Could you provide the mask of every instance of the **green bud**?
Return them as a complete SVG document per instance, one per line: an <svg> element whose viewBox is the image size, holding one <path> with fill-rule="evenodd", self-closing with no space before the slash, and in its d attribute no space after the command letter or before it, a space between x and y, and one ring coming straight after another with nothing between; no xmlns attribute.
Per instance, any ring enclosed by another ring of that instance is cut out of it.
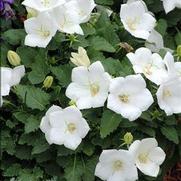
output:
<svg viewBox="0 0 181 181"><path fill-rule="evenodd" d="M72 100L69 102L69 106L76 106L76 101Z"/></svg>
<svg viewBox="0 0 181 181"><path fill-rule="evenodd" d="M43 83L43 87L47 89L50 88L53 82L53 80L54 80L52 76L47 76L44 81Z"/></svg>
<svg viewBox="0 0 181 181"><path fill-rule="evenodd" d="M125 144L130 145L133 141L133 135L129 132L128 132L124 135L124 139L123 137Z"/></svg>
<svg viewBox="0 0 181 181"><path fill-rule="evenodd" d="M181 46L180 44L177 48L177 54L180 58L181 56Z"/></svg>
<svg viewBox="0 0 181 181"><path fill-rule="evenodd" d="M20 65L21 61L21 59L19 55L15 52L11 50L9 50L7 54L7 56L8 60L11 65L16 66Z"/></svg>

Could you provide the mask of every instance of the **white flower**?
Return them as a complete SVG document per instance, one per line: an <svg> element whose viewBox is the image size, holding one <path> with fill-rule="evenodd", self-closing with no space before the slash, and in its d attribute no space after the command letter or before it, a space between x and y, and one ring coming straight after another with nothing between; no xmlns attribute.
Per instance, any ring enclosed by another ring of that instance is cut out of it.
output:
<svg viewBox="0 0 181 181"><path fill-rule="evenodd" d="M89 126L86 121L82 116L81 112L75 106L71 106L64 109L63 109L58 106L54 106L50 107L46 114L42 119L41 121L40 128L45 134L46 139L50 145L51 144L63 145L68 148L74 150L78 147L82 140L87 134L90 129Z"/></svg>
<svg viewBox="0 0 181 181"><path fill-rule="evenodd" d="M160 86L156 94L157 96L158 104L161 109L165 111L167 115L177 114L181 113L181 80L177 78L174 78L170 80L160 85Z"/></svg>
<svg viewBox="0 0 181 181"><path fill-rule="evenodd" d="M134 36L138 38L147 39L148 39L149 36L155 25L156 21L154 17L148 11L145 4L141 1L134 1L136 2L131 2L126 4L122 4L121 7L120 13L120 17L125 29L129 32Z"/></svg>
<svg viewBox="0 0 181 181"><path fill-rule="evenodd" d="M83 66L77 67L72 70L72 82L68 87L66 91L66 96L75 101L79 109L87 109L92 107L94 108L103 106L107 98L109 89L110 78L109 74L105 72L104 68L101 63L102 62L97 61L89 66L88 68Z"/></svg>
<svg viewBox="0 0 181 181"><path fill-rule="evenodd" d="M1 67L0 71L1 73L1 85L0 89L1 95L2 96L6 96L9 95L10 90L11 86L13 86L19 84L19 83L21 79L24 75L25 73L25 69L23 65L19 66L18 66L13 69L5 67ZM2 97L1 98L1 106L3 101L2 98Z"/></svg>
<svg viewBox="0 0 181 181"><path fill-rule="evenodd" d="M77 14L75 11L70 10L68 6L67 7L68 2L66 5L60 6L56 8L50 13L53 19L55 20L56 24L57 27L60 32L69 33L67 34L72 34L76 33L82 35L84 34L82 28L80 26L78 21L76 20L78 19ZM70 2L71 4L71 1Z"/></svg>
<svg viewBox="0 0 181 181"><path fill-rule="evenodd" d="M169 52L167 52L164 58L164 61L167 67L167 75L168 73L167 78L165 81L166 82L170 80L171 79L177 78L181 77L181 62L176 62L175 64L174 59L174 58L172 54Z"/></svg>
<svg viewBox="0 0 181 181"><path fill-rule="evenodd" d="M33 17L29 19L27 19L24 23L25 29L28 35L26 36L25 41L25 45L32 46L30 47L34 47L36 46L45 48L51 40L54 35L56 34L57 28L57 27L52 19L48 13L40 13L37 17Z"/></svg>
<svg viewBox="0 0 181 181"><path fill-rule="evenodd" d="M180 105L181 99L181 63L179 62L174 63L174 58L172 54L169 52L168 51L164 58L164 61L167 67L167 77L163 83L160 86L156 94L157 96L158 104L161 109L165 111L167 115L171 115L175 113L176 114L181 113L181 103Z"/></svg>
<svg viewBox="0 0 181 181"><path fill-rule="evenodd" d="M59 31L66 33L71 34L75 33L83 35L84 34L81 27L80 26L81 23L84 23L88 21L90 17L91 13L95 6L94 0L73 0L69 1L65 4L54 9L55 10L51 12L52 16L55 20L58 27Z"/></svg>
<svg viewBox="0 0 181 181"><path fill-rule="evenodd" d="M78 66L83 66L88 67L90 65L90 61L86 51L83 47L79 47L78 49L78 53L71 53L71 56L73 57L70 58L71 62Z"/></svg>
<svg viewBox="0 0 181 181"><path fill-rule="evenodd" d="M153 98L150 92L146 87L146 83L142 76L138 74L139 75L130 75L124 78L120 77L113 79L110 85L110 93L108 97L108 102L107 107L115 112L132 121L136 120L142 113L142 111L146 111L153 102Z"/></svg>
<svg viewBox="0 0 181 181"><path fill-rule="evenodd" d="M173 9L177 7L177 8L181 8L181 1L179 0L160 0L163 1L163 5L166 13L168 13L173 10Z"/></svg>
<svg viewBox="0 0 181 181"><path fill-rule="evenodd" d="M65 3L65 0L25 0L21 3L24 5L30 8L32 8L40 12L47 11L51 10L52 9Z"/></svg>
<svg viewBox="0 0 181 181"><path fill-rule="evenodd" d="M175 62L174 66L177 74L177 76L179 76L181 80L181 62Z"/></svg>
<svg viewBox="0 0 181 181"><path fill-rule="evenodd" d="M113 149L111 150L103 150L103 151L100 156L99 161L99 162L96 167L95 171L95 175L101 179L103 180L110 181L134 181L138 179L138 175L136 167L133 161L132 155L127 151L125 150L117 150Z"/></svg>
<svg viewBox="0 0 181 181"><path fill-rule="evenodd" d="M72 0L66 4L67 9L69 9L69 12L71 8L71 12L69 13L73 13L77 19L78 24L79 23L83 23L87 22L90 18L91 13L93 9L94 9L96 5L94 1L95 0Z"/></svg>
<svg viewBox="0 0 181 181"><path fill-rule="evenodd" d="M148 38L145 43L145 46L153 52L157 52L157 53L162 49L164 48L164 44L163 40L162 35L155 30L152 30Z"/></svg>
<svg viewBox="0 0 181 181"><path fill-rule="evenodd" d="M146 138L148 139L138 140L134 141L129 148L129 152L134 156L136 165L139 170L145 174L150 176L155 177L158 175L160 167L159 169L159 167L163 162L165 160L165 156L166 156L163 150L159 147L158 148L158 144L155 138Z"/></svg>
<svg viewBox="0 0 181 181"><path fill-rule="evenodd" d="M167 72L164 61L163 60L159 54L155 53L151 54L153 53L147 48L138 48L135 53L128 53L127 56L131 63L132 63L135 73L142 73L151 81L158 85L160 85L167 76Z"/></svg>

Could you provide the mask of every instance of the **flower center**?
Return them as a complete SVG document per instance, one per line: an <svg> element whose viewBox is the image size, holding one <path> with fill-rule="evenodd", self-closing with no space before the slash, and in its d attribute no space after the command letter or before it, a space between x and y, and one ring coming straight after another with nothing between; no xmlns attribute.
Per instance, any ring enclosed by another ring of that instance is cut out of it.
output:
<svg viewBox="0 0 181 181"><path fill-rule="evenodd" d="M121 95L119 95L119 97L120 101L124 103L128 103L129 101L129 96L125 94Z"/></svg>
<svg viewBox="0 0 181 181"><path fill-rule="evenodd" d="M76 125L73 123L69 123L68 126L68 130L71 134L72 133L76 130Z"/></svg>
<svg viewBox="0 0 181 181"><path fill-rule="evenodd" d="M90 89L91 95L92 97L96 96L99 91L100 88L99 85L98 85L94 83L92 84L90 84Z"/></svg>
<svg viewBox="0 0 181 181"><path fill-rule="evenodd" d="M151 71L152 67L152 66L153 65L149 64L145 66L143 70L144 74L148 75L152 75L152 69Z"/></svg>
<svg viewBox="0 0 181 181"><path fill-rule="evenodd" d="M46 7L48 7L50 4L50 0L41 0L41 4Z"/></svg>
<svg viewBox="0 0 181 181"><path fill-rule="evenodd" d="M44 38L48 38L46 37L50 36L50 31L44 29L42 25L38 31L37 29L38 34Z"/></svg>
<svg viewBox="0 0 181 181"><path fill-rule="evenodd" d="M118 160L114 162L113 165L113 169L114 171L118 171L122 169L123 165L123 163L119 160Z"/></svg>
<svg viewBox="0 0 181 181"><path fill-rule="evenodd" d="M163 98L171 97L172 96L171 91L167 89L168 90L164 90L163 93Z"/></svg>
<svg viewBox="0 0 181 181"><path fill-rule="evenodd" d="M139 154L138 158L140 162L141 163L145 163L143 164L147 163L147 162L149 158L148 157L148 153L143 153Z"/></svg>
<svg viewBox="0 0 181 181"><path fill-rule="evenodd" d="M132 18L128 18L126 22L128 27L129 27L130 30L135 31L137 27L138 22L139 24L140 19L137 17L133 18L132 20Z"/></svg>

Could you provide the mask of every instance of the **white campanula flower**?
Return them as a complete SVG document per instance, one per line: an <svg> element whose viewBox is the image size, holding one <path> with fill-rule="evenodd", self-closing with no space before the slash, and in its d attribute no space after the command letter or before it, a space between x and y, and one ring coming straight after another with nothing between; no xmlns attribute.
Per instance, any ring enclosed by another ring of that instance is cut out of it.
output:
<svg viewBox="0 0 181 181"><path fill-rule="evenodd" d="M164 44L162 35L155 30L152 30L148 38L145 43L145 46L153 52L154 52L158 53L160 50L164 48Z"/></svg>
<svg viewBox="0 0 181 181"><path fill-rule="evenodd" d="M160 86L156 94L157 96L158 104L161 109L165 111L167 115L171 115L175 113L176 114L181 113L181 103L180 105L181 99L181 63L179 62L174 63L174 58L172 54L169 52L167 52L166 56L165 54L164 62L165 62L167 66L168 74L167 78Z"/></svg>
<svg viewBox="0 0 181 181"><path fill-rule="evenodd" d="M115 112L132 121L136 120L137 118L141 116L142 112L147 110L153 102L153 98L150 92L146 87L146 83L142 76L140 74L136 75L130 75L124 78L123 77L119 77L112 80L110 86L110 93L108 97L108 100L107 107Z"/></svg>
<svg viewBox="0 0 181 181"><path fill-rule="evenodd" d="M81 66L77 67L72 70L72 83L67 87L66 94L67 97L75 101L78 108L81 109L95 108L104 106L104 104L107 98L109 89L110 78L109 74L105 72L104 68L101 62L97 61L88 67Z"/></svg>
<svg viewBox="0 0 181 181"><path fill-rule="evenodd" d="M48 11L52 9L65 3L65 0L25 0L21 3L24 5L30 8L32 8L40 12Z"/></svg>
<svg viewBox="0 0 181 181"><path fill-rule="evenodd" d="M52 19L48 13L39 13L37 17L33 17L29 19L27 19L24 23L26 33L27 31L27 35L25 38L25 45L33 47L41 47L45 48L51 40L54 35L56 34L57 28L57 27Z"/></svg>
<svg viewBox="0 0 181 181"><path fill-rule="evenodd" d="M179 0L160 0L163 1L163 4L165 12L168 13L177 7L177 8L181 8L181 1Z"/></svg>
<svg viewBox="0 0 181 181"><path fill-rule="evenodd" d="M158 175L160 169L160 165L162 164L165 159L165 153L159 146L158 148L158 144L155 138L148 138L141 140L137 140L132 143L129 148L129 152L133 155L137 168L146 175L150 176L155 177Z"/></svg>
<svg viewBox="0 0 181 181"><path fill-rule="evenodd" d="M179 76L181 80L181 62L176 62L174 65L174 66L176 70L177 76Z"/></svg>
<svg viewBox="0 0 181 181"><path fill-rule="evenodd" d="M103 150L99 158L99 161L96 167L95 171L95 175L101 179L103 180L110 181L134 181L138 179L138 175L136 167L133 161L132 155L127 151L125 150L119 150L113 149L111 150Z"/></svg>
<svg viewBox="0 0 181 181"><path fill-rule="evenodd" d="M80 26L81 23L84 23L88 21L90 17L91 13L95 6L95 4L93 0L72 0L70 1L69 1L65 4L54 9L51 13L53 19L55 19L58 29L62 32L71 34L75 33L83 35L84 34L82 29Z"/></svg>
<svg viewBox="0 0 181 181"><path fill-rule="evenodd" d="M138 38L147 39L148 39L149 36L155 25L156 21L155 19L147 9L146 4L141 1L135 1L126 4L122 4L121 7L120 13L120 17L125 29L134 36Z"/></svg>
<svg viewBox="0 0 181 181"><path fill-rule="evenodd" d="M78 66L83 66L88 67L90 65L90 61L86 51L83 47L79 47L78 49L78 53L73 53L72 51L71 55L72 57L70 59L72 63Z"/></svg>
<svg viewBox="0 0 181 181"><path fill-rule="evenodd" d="M82 28L80 26L79 22L77 22L77 15L75 11L70 11L70 10L67 6L67 4L63 5L65 6L60 6L54 9L51 13L52 18L54 19L57 27L60 32L69 33L67 34L72 34L76 33L82 35L84 34Z"/></svg>
<svg viewBox="0 0 181 181"><path fill-rule="evenodd" d="M131 63L132 63L135 73L142 73L151 81L158 85L160 85L167 76L167 71L165 65L165 64L162 58L159 54L155 53L151 54L153 53L147 48L143 48L136 49L135 53L128 53L127 56Z"/></svg>
<svg viewBox="0 0 181 181"><path fill-rule="evenodd" d="M77 17L77 21L80 25L80 23L84 23L88 21L90 18L91 13L93 9L94 9L96 5L94 1L95 0L71 0L70 2L66 3L67 10L68 9L69 9L70 13L74 13L71 15L74 15L76 19ZM71 8L71 12L70 10Z"/></svg>
<svg viewBox="0 0 181 181"><path fill-rule="evenodd" d="M160 85L160 86L156 94L157 96L158 104L161 109L165 111L167 115L177 114L181 113L181 80L179 79L172 79Z"/></svg>
<svg viewBox="0 0 181 181"><path fill-rule="evenodd" d="M1 95L1 106L3 101L2 99L2 96L6 96L9 95L10 90L11 86L13 86L19 84L21 79L25 74L25 68L22 64L21 66L18 66L13 69L5 67L1 67L0 69L1 77L1 85L0 89Z"/></svg>
<svg viewBox="0 0 181 181"><path fill-rule="evenodd" d="M51 144L63 145L68 148L74 150L78 147L82 140L87 134L90 129L89 126L86 121L82 116L81 111L80 113L79 109L74 106L66 107L68 108L62 109L61 107L53 105L54 106L50 107L45 116L43 117L41 121L40 128L45 134L46 139L50 145Z"/></svg>

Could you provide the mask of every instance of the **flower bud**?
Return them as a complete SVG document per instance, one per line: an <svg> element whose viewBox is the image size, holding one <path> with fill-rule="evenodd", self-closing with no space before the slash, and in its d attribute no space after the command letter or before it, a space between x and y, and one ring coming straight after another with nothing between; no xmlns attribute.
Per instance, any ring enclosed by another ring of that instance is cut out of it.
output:
<svg viewBox="0 0 181 181"><path fill-rule="evenodd" d="M128 132L124 135L124 139L123 137L125 144L130 145L132 143L133 139L133 135L129 132Z"/></svg>
<svg viewBox="0 0 181 181"><path fill-rule="evenodd" d="M53 82L53 77L51 76L47 76L44 81L43 83L43 87L47 89L50 88Z"/></svg>
<svg viewBox="0 0 181 181"><path fill-rule="evenodd" d="M76 102L73 100L72 99L69 103L69 106L76 106Z"/></svg>
<svg viewBox="0 0 181 181"><path fill-rule="evenodd" d="M177 54L180 58L181 56L181 46L180 44L177 48Z"/></svg>
<svg viewBox="0 0 181 181"><path fill-rule="evenodd" d="M20 65L21 59L19 55L15 52L11 50L9 50L7 54L7 56L8 60L11 65L16 66Z"/></svg>
<svg viewBox="0 0 181 181"><path fill-rule="evenodd" d="M73 57L70 58L71 62L78 66L83 66L88 67L90 65L90 61L86 51L83 47L79 47L78 49L78 53L71 53L71 56Z"/></svg>

